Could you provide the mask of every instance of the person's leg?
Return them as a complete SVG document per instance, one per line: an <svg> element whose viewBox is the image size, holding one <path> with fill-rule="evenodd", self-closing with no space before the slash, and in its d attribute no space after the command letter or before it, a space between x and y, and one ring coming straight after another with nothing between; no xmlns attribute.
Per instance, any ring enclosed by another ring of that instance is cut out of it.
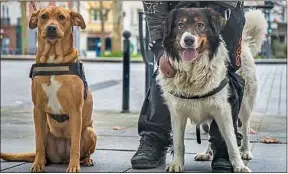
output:
<svg viewBox="0 0 288 174"><path fill-rule="evenodd" d="M230 83L229 82L230 90L230 95L229 99L228 99L232 109L232 115L234 130L236 137L238 146L242 145L241 144L242 136L237 130L237 126L238 116L240 108L243 95L244 87L244 80L234 72L238 68L234 66L237 64L240 66L237 61L236 58L237 47L240 39L241 39L242 32L245 21L243 9L239 5L236 9L231 9L231 15L222 33L223 38L227 46L228 51L229 49L229 54L231 62L227 76L229 77ZM218 125L216 123L214 119L211 124L209 133L210 137L209 141L211 142L211 148L213 151L213 159L211 164L212 172L233 172L232 166L229 160L226 144L224 140L219 131Z"/></svg>
<svg viewBox="0 0 288 174"><path fill-rule="evenodd" d="M146 95L144 102L141 109L138 124L138 132L141 137L140 144L135 154L131 160L132 168L140 168L144 169L149 168L154 168L160 165L165 163L166 159L166 153L168 148L172 142L170 135L171 129L170 114L167 106L164 102L164 100L161 95L160 87L157 83L155 78L156 74L154 74L152 83L150 88Z"/></svg>

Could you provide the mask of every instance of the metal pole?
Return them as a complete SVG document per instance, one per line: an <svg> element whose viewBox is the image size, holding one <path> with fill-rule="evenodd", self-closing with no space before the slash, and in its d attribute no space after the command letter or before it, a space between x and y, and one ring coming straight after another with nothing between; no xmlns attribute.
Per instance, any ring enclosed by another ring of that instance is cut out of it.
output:
<svg viewBox="0 0 288 174"><path fill-rule="evenodd" d="M80 52L80 43L79 45L80 39L80 31L79 27L73 27L74 42L74 45L76 49ZM77 12L80 13L80 0L77 0L76 3L77 8Z"/></svg>
<svg viewBox="0 0 288 174"><path fill-rule="evenodd" d="M147 52L147 43L145 38L144 40L144 28L143 24L144 20L144 14L142 11L138 12L139 18L139 32L140 48L143 59L145 63L145 94L147 93L149 86L149 78L148 80L149 74L149 62ZM147 32L146 34L146 39L147 37Z"/></svg>
<svg viewBox="0 0 288 174"><path fill-rule="evenodd" d="M122 105L122 113L125 113L130 112L129 109L129 99L130 81L130 42L129 37L130 39L131 33L128 31L124 31L123 34L124 39L123 44L124 47L123 52L123 88Z"/></svg>
<svg viewBox="0 0 288 174"><path fill-rule="evenodd" d="M148 27L146 22L146 44L147 56L148 64L146 66L146 81L145 88L147 93L148 90L151 85L152 81L152 77L154 70L154 56L153 52L149 49L148 43L150 42L149 38L150 39Z"/></svg>
<svg viewBox="0 0 288 174"><path fill-rule="evenodd" d="M266 59L270 59L271 57L271 37L272 33L271 22L270 14L271 16L271 11L270 9L266 11L268 11L267 17L268 19L267 18L268 24L268 29L267 36L267 40L266 49L267 47L266 52Z"/></svg>
<svg viewBox="0 0 288 174"><path fill-rule="evenodd" d="M27 39L27 21L26 6L26 2L24 1L22 1L20 2L21 6L21 17L22 15L21 20L21 48L22 48L21 52L23 55L26 54L26 47L27 43L26 45Z"/></svg>

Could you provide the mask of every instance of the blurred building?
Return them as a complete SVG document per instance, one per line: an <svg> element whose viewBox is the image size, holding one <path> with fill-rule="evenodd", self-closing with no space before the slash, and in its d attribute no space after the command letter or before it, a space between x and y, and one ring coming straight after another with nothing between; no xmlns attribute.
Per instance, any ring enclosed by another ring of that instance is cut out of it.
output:
<svg viewBox="0 0 288 174"><path fill-rule="evenodd" d="M135 54L140 53L140 48L139 31L139 27L138 29L139 23L139 18L138 13L139 11L143 11L143 5L142 1L123 1L123 9L125 16L124 14L123 25L123 29L124 31L127 30L131 32L130 43L131 41L131 46L130 48L131 52Z"/></svg>
<svg viewBox="0 0 288 174"><path fill-rule="evenodd" d="M100 5L99 1L81 1L80 4L80 12L84 19L86 23L86 29L80 32L80 50L84 50L85 51L87 56L91 57L96 56L100 56L101 54L101 46L100 39L102 34L101 31L100 9ZM111 40L113 28L113 20L112 1L103 1L103 16L105 21L104 25L105 37L105 50L107 51L111 51L112 43L112 38Z"/></svg>
<svg viewBox="0 0 288 174"><path fill-rule="evenodd" d="M16 9L20 9L20 5L19 2L15 2L13 1L11 2L1 2L1 34L0 38L1 40L1 54L20 54L21 52L21 27L20 23L21 19L21 14L20 10L14 10Z"/></svg>

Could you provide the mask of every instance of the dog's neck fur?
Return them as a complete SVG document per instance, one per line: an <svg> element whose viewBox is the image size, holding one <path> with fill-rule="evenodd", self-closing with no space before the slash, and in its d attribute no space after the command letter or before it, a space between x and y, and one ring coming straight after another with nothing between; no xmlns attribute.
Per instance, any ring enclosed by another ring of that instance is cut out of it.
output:
<svg viewBox="0 0 288 174"><path fill-rule="evenodd" d="M216 55L210 60L208 51L202 52L194 63L184 63L183 61L179 61L170 59L172 66L178 70L174 78L166 78L162 75L161 79L165 79L161 81L166 87L171 88L168 90L178 93L183 93L189 95L203 95L209 92L215 88L219 86L220 82L225 78L227 71L226 63L229 61L228 52L224 42L220 42Z"/></svg>
<svg viewBox="0 0 288 174"><path fill-rule="evenodd" d="M71 31L66 33L62 39L57 41L58 42L60 42L59 46L60 45L63 52L63 57L71 55L76 57L79 55L73 55L73 52L77 52L75 47L73 45L73 39L72 28ZM41 37L40 33L39 31L37 36L38 42L38 47L36 57L36 63L40 63L40 58L43 51L44 51L46 42L44 38ZM56 50L55 52L56 43L50 45L52 46L47 54L47 59L46 63L55 63L53 62L56 56ZM42 45L42 47L39 47L39 45ZM67 63L72 63L70 62L64 62ZM75 60L74 58L72 62Z"/></svg>

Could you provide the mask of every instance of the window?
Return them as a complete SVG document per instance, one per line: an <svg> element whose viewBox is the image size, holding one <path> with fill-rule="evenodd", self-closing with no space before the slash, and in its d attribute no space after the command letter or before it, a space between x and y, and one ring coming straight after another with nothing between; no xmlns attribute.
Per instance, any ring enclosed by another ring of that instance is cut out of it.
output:
<svg viewBox="0 0 288 174"><path fill-rule="evenodd" d="M98 8L94 8L96 9L91 9L90 13L91 17L91 21L94 22L99 22L101 21L100 14L100 9ZM108 14L110 10L108 9L103 9L103 13L104 21L107 21L108 19Z"/></svg>
<svg viewBox="0 0 288 174"><path fill-rule="evenodd" d="M87 50L90 51L94 51L98 49L100 50L100 44L99 46L100 38L98 37L92 37L94 38L90 37L92 38L87 38Z"/></svg>

